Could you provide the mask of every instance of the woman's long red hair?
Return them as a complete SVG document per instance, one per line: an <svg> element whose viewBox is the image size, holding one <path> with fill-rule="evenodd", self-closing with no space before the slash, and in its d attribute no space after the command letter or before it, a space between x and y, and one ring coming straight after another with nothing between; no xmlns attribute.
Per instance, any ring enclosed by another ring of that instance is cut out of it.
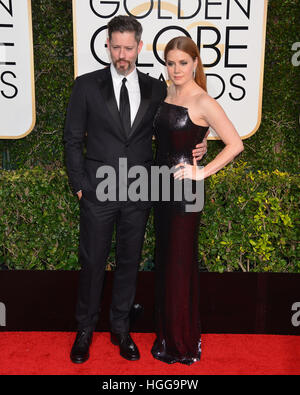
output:
<svg viewBox="0 0 300 395"><path fill-rule="evenodd" d="M200 56L199 50L197 46L191 38L184 36L180 36L172 39L167 45L164 52L164 57L166 61L167 57L168 51L177 49L182 51L190 55L193 60L198 59L198 64L196 69L195 78L195 82L203 89L207 92L206 77L204 71L202 62Z"/></svg>

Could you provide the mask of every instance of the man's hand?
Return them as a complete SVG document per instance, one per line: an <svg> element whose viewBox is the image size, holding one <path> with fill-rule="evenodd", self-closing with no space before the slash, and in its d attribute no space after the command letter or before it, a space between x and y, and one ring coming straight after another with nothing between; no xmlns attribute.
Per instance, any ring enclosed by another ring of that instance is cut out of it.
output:
<svg viewBox="0 0 300 395"><path fill-rule="evenodd" d="M82 197L82 191L81 190L77 192L78 199L80 200Z"/></svg>
<svg viewBox="0 0 300 395"><path fill-rule="evenodd" d="M208 131L205 136L202 143L196 145L196 148L192 151L193 157L196 161L197 161L201 160L206 153L207 151L207 137L209 133L209 131Z"/></svg>

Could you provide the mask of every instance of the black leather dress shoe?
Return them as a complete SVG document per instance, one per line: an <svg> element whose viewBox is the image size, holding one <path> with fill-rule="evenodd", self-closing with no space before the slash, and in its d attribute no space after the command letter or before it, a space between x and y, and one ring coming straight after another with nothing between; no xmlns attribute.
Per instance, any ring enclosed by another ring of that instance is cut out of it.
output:
<svg viewBox="0 0 300 395"><path fill-rule="evenodd" d="M88 360L89 358L89 349L92 339L93 332L91 331L90 331L83 330L78 332L70 354L71 361L74 363L82 363Z"/></svg>
<svg viewBox="0 0 300 395"><path fill-rule="evenodd" d="M124 358L130 361L135 361L139 359L140 357L139 351L137 347L131 337L129 333L119 334L117 334L111 333L111 340L112 344L117 345L119 346L120 350L120 355Z"/></svg>

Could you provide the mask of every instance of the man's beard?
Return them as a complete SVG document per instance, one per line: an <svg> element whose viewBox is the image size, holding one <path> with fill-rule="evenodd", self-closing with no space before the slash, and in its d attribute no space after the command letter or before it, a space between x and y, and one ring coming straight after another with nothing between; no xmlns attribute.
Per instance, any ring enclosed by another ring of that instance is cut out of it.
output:
<svg viewBox="0 0 300 395"><path fill-rule="evenodd" d="M123 75L126 76L131 69L132 65L133 64L128 61L121 59L119 59L113 63L115 68L119 74ZM121 61L127 63L121 66L119 64Z"/></svg>

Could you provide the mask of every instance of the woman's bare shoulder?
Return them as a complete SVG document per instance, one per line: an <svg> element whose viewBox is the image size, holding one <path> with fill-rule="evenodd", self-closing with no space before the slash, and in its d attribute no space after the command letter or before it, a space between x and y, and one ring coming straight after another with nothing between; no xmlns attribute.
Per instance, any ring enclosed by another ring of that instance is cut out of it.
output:
<svg viewBox="0 0 300 395"><path fill-rule="evenodd" d="M200 92L200 93L195 96L195 100L198 106L199 105L205 106L209 105L210 106L215 104L216 102L217 104L216 100L211 97L207 92L203 91Z"/></svg>
<svg viewBox="0 0 300 395"><path fill-rule="evenodd" d="M206 92L198 95L195 105L196 104L198 108L201 108L204 113L206 113L222 112L222 108L220 104Z"/></svg>

